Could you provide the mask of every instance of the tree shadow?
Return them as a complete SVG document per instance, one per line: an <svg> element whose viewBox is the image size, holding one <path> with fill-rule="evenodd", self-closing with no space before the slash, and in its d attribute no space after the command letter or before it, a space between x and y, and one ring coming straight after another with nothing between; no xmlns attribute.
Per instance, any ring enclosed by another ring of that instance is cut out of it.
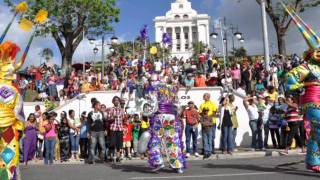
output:
<svg viewBox="0 0 320 180"><path fill-rule="evenodd" d="M317 174L313 172L305 170L299 170L295 167L290 167L291 165L295 165L301 163L301 161L298 162L290 163L278 165L278 166L270 168L271 167L263 167L256 165L251 165L231 164L216 164L208 163L210 164L205 164L201 167L212 169L212 168L217 169L231 169L244 170L248 170L260 172L275 172L283 174L287 174L294 175L312 177L319 177L320 179L320 174Z"/></svg>

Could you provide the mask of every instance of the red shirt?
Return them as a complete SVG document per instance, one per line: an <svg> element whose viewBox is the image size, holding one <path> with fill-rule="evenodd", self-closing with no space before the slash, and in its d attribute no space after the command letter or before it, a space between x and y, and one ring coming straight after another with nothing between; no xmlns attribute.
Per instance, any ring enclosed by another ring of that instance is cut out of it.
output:
<svg viewBox="0 0 320 180"><path fill-rule="evenodd" d="M189 125L193 126L194 125L198 123L199 119L199 114L197 110L193 109L187 109L186 111L185 109L186 120L186 124Z"/></svg>
<svg viewBox="0 0 320 180"><path fill-rule="evenodd" d="M205 63L206 59L206 55L202 54L199 55L199 60L201 63Z"/></svg>
<svg viewBox="0 0 320 180"><path fill-rule="evenodd" d="M128 124L130 125L123 125L123 130L124 128L123 135L123 141L126 142L130 142L132 139L132 131L134 127L134 125L132 124Z"/></svg>

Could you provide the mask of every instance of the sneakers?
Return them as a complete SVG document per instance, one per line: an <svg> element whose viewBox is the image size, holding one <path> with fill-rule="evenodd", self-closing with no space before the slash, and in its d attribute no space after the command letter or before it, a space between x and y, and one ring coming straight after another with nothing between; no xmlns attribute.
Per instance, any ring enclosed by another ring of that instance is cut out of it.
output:
<svg viewBox="0 0 320 180"><path fill-rule="evenodd" d="M199 155L197 152L195 153L194 154L195 157L199 157Z"/></svg>
<svg viewBox="0 0 320 180"><path fill-rule="evenodd" d="M189 158L190 157L190 153L187 153L186 156L186 158Z"/></svg>

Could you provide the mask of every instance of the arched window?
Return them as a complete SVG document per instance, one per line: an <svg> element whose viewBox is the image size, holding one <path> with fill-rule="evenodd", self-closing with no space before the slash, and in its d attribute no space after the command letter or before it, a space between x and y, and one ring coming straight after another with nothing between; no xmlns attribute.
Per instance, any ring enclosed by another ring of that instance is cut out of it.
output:
<svg viewBox="0 0 320 180"><path fill-rule="evenodd" d="M180 16L179 15L175 15L174 18L176 19L180 19Z"/></svg>
<svg viewBox="0 0 320 180"><path fill-rule="evenodd" d="M184 19L188 19L190 17L186 14L184 15L183 16Z"/></svg>

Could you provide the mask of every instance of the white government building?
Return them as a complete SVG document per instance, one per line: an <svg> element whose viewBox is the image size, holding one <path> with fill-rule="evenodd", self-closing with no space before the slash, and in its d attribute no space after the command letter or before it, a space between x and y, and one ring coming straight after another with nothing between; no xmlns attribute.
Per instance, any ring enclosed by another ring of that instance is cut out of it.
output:
<svg viewBox="0 0 320 180"><path fill-rule="evenodd" d="M199 14L192 8L191 3L187 0L175 0L175 2L171 4L171 10L168 11L165 16L159 16L154 18L155 26L155 36L156 42L162 43L162 35L165 31L169 34L172 39L172 45L168 48L171 48L171 52L172 57L188 59L192 56L192 42L202 42L207 45L209 45L210 38L210 31L209 33L210 25L210 16L206 14Z"/></svg>

